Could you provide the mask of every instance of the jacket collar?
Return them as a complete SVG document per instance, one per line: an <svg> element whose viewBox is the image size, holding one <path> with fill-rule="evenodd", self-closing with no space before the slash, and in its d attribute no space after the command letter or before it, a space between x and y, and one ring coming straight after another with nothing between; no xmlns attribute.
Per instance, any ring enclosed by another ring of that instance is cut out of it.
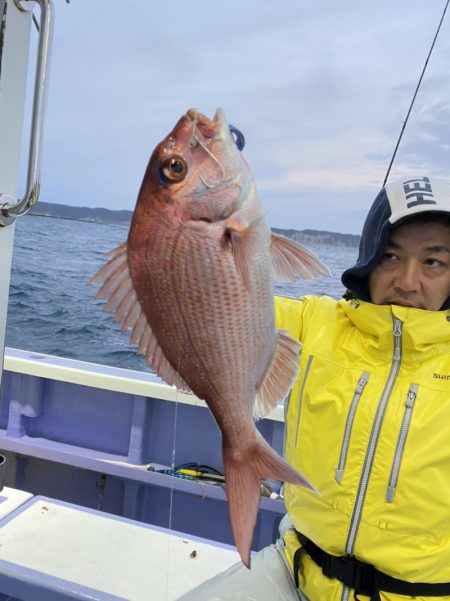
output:
<svg viewBox="0 0 450 601"><path fill-rule="evenodd" d="M420 362L427 358L444 354L450 355L450 310L440 311L431 311L394 305L375 305L368 302L356 300L341 300L339 303L344 312L357 329L369 336L367 337L368 350L384 354L388 353L388 358L393 348L393 338L394 316L402 322L402 361L407 363L414 362Z"/></svg>

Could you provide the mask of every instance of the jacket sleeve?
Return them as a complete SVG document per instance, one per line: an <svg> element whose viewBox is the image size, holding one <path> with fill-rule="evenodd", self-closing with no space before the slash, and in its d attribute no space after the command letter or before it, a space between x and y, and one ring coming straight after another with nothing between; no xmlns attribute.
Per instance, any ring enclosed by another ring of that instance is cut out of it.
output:
<svg viewBox="0 0 450 601"><path fill-rule="evenodd" d="M288 335L297 340L301 340L303 320L303 311L305 303L305 299L297 299L280 296L275 296L275 321L276 329L287 331Z"/></svg>

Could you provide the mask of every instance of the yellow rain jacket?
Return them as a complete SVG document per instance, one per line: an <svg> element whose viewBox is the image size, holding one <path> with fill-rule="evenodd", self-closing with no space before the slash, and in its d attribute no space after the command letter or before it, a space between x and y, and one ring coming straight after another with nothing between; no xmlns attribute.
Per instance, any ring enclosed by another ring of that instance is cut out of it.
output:
<svg viewBox="0 0 450 601"><path fill-rule="evenodd" d="M410 582L450 583L450 311L434 312L398 306L377 306L361 301L336 301L328 297L307 296L299 301L278 297L276 303L277 327L303 342L299 377L291 393L286 414L285 458L317 488L318 495L297 486L286 485L285 496L287 509L296 528L326 552L337 556L352 555L393 577ZM327 578L306 553L301 553L299 587L309 601L344 601L354 599L354 592L335 579ZM286 557L292 568L293 554L299 546L295 532L289 531L285 536ZM404 600L411 598L381 591L382 601ZM422 597L428 601L450 600L450 596Z"/></svg>

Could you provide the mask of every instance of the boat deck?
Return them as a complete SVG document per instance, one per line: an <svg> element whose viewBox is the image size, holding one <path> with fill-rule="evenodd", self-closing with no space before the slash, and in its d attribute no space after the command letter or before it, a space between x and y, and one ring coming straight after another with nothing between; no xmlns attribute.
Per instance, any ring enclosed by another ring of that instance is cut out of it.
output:
<svg viewBox="0 0 450 601"><path fill-rule="evenodd" d="M71 599L97 601L147 601L152 598L161 601L172 601L197 584L240 560L237 552L229 546L143 524L129 519L5 487L0 495L0 598L24 601L60 601Z"/></svg>
<svg viewBox="0 0 450 601"><path fill-rule="evenodd" d="M24 491L30 495L6 516L0 526L0 592L19 599L28 599L28 581L33 588L46 586L46 596L31 598L51 601L48 590L60 591L59 579L66 595L68 582L101 592L102 597L78 596L66 598L137 599L147 587L161 587L154 599L174 599L185 590L237 560L223 483L177 477L164 472L176 465L194 462L222 471L221 442L220 432L205 403L192 395L180 394L151 373L136 372L8 348L5 354L0 410L0 452L6 456L6 490ZM273 542L278 537L278 525L285 512L284 500L277 494L277 482L269 482L274 495L261 497L253 543L254 552ZM284 428L283 409L279 407L256 426L277 452L282 453ZM23 582L25 594L17 596L17 589L6 589L1 585L9 573L11 587ZM135 572L137 585L129 595L127 575ZM81 549L78 536L82 531L85 542ZM106 570L103 577L99 565L104 561ZM83 580L77 579L77 570L83 571ZM154 581L156 565L159 582Z"/></svg>

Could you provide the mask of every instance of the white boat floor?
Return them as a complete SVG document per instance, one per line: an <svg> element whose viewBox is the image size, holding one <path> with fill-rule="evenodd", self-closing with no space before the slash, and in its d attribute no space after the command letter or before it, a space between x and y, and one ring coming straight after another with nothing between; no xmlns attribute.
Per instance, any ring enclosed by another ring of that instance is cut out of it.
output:
<svg viewBox="0 0 450 601"><path fill-rule="evenodd" d="M8 487L3 487L0 493L0 520L8 515L34 496L30 493Z"/></svg>
<svg viewBox="0 0 450 601"><path fill-rule="evenodd" d="M209 541L187 537L124 518L43 497L34 497L25 501L0 521L0 576L10 581L9 593L25 601L29 598L46 598L45 590L49 599L56 589L63 600L66 590L68 599L83 599L145 601L151 600L172 601L199 583L239 561L239 557L234 548L213 544ZM21 580L28 583L26 589L17 588Z"/></svg>

